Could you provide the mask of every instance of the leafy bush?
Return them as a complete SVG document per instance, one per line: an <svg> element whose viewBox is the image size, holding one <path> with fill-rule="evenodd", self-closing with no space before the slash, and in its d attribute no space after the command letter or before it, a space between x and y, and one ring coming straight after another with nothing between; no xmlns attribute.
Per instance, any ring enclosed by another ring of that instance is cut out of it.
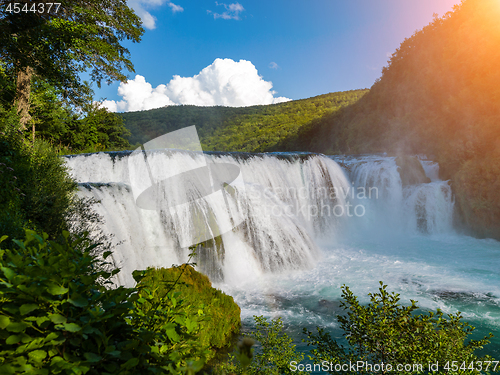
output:
<svg viewBox="0 0 500 375"><path fill-rule="evenodd" d="M145 290L119 287L109 288L112 278L119 270L106 271L106 264L92 254L94 245L83 237L73 242L65 231L63 241L51 241L46 234L40 235L28 230L24 241L14 241L18 248L0 250L0 374L124 374L193 373L201 368L204 354L197 343L195 337L199 328L195 320L190 320L178 295L170 294L159 300L153 313L144 313L140 306L149 300ZM157 320L166 323L160 326L156 325ZM109 256L110 252L103 254L103 258Z"/></svg>
<svg viewBox="0 0 500 375"><path fill-rule="evenodd" d="M270 375L293 374L294 372L290 365L293 362L300 363L304 357L303 353L298 353L287 334L283 332L283 323L280 317L269 322L262 316L254 316L256 326L254 330L249 333L249 337L260 343L260 348L257 348L257 354L250 349L254 341L245 342L246 339L240 343L234 355L229 354L229 362L220 365L216 368L215 373L220 374L225 374L232 373L240 375ZM303 374L308 374L308 372L300 372Z"/></svg>
<svg viewBox="0 0 500 375"><path fill-rule="evenodd" d="M71 204L76 187L76 183L68 176L64 163L47 143L41 140L36 140L34 144L27 141L5 121L0 121L0 203L1 207L0 222L0 233L7 235L11 238L23 237L23 227L46 232L52 236L59 235L66 227L65 216Z"/></svg>
<svg viewBox="0 0 500 375"><path fill-rule="evenodd" d="M151 291L151 302L159 302L168 293L177 292L183 296L184 306L188 315L195 315L198 310L203 310L204 316L203 320L199 322L200 328L197 339L201 346L210 350L207 359L213 358L218 350L231 347L234 336L239 332L241 323L240 318L240 309L231 296L225 294L219 290L212 287L210 280L204 275L194 270L192 266L185 264L184 265L167 269L163 268L156 269L152 268L148 269L144 277L140 281L138 285L143 290ZM144 306L146 311L151 309L150 304Z"/></svg>
<svg viewBox="0 0 500 375"><path fill-rule="evenodd" d="M471 368L452 372L444 366L452 367L451 363L466 364L467 368L472 362L475 369L479 369L477 361L493 360L488 356L480 358L473 353L488 343L493 334L481 340L470 340L466 343L466 338L475 330L468 323L462 322L460 313L446 317L439 309L437 313L413 314L418 308L415 301L411 300L411 306L400 306L399 295L385 291L387 286L380 282L379 293L370 294L371 303L363 307L347 286L342 287L344 300L341 304L348 314L337 317L348 343L348 349L342 346L321 328L317 328L317 334L304 329L307 336L307 344L313 347L311 359L318 363L325 361L336 364L355 363L359 361L377 364L391 365L394 372L399 364L423 364L423 372L413 368L409 371L398 370L398 374L407 374L422 373L428 369L428 363L439 363L439 371L432 373L441 374L477 374L481 373ZM358 371L345 371L340 373L370 374L375 372L366 367ZM340 372L330 367L332 374Z"/></svg>

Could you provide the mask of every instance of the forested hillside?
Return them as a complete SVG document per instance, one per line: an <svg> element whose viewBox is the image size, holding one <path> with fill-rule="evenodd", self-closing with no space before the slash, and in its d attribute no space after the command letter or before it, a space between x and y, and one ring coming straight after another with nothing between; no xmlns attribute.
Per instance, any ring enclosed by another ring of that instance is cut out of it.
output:
<svg viewBox="0 0 500 375"><path fill-rule="evenodd" d="M476 234L500 238L500 3L496 0L465 0L451 12L440 18L435 18L433 22L404 41L392 56L380 79L374 84L369 93L354 105L327 116L310 128L303 131L296 137L285 140L280 146L283 150L303 150L334 153L357 153L386 151L392 153L425 153L440 163L442 178L450 179L456 198L456 206L464 221Z"/></svg>
<svg viewBox="0 0 500 375"><path fill-rule="evenodd" d="M223 107L171 106L147 111L135 112L129 112L120 114L131 133L129 140L131 144L141 144L166 133L195 124L204 150L261 152L262 151L277 150L277 145L285 139L295 136L299 130L310 126L324 115L333 113L342 107L354 103L369 90L351 90L353 91L331 93L311 98L272 105L263 105L237 108L229 107Z"/></svg>

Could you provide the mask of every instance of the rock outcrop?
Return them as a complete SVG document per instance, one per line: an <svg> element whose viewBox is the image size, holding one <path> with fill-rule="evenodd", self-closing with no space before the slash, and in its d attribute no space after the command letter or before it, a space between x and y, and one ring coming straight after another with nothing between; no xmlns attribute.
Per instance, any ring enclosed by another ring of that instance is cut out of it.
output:
<svg viewBox="0 0 500 375"><path fill-rule="evenodd" d="M400 175L403 187L404 186L425 183L431 182L431 180L427 177L423 168L418 158L413 156L398 156L395 160L398 167L398 171Z"/></svg>

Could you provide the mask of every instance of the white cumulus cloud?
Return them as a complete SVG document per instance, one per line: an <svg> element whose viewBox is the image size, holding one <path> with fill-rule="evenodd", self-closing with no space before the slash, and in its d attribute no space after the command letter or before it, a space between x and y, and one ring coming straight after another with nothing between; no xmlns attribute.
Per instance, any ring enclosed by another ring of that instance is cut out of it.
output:
<svg viewBox="0 0 500 375"><path fill-rule="evenodd" d="M145 28L150 29L156 29L156 18L152 15L146 10L147 8L158 7L167 4L171 8L173 13L180 12L184 10L181 6L177 5L172 2L168 0L129 0L128 5L133 8L136 13L141 19Z"/></svg>
<svg viewBox="0 0 500 375"><path fill-rule="evenodd" d="M174 104L168 97L166 94L166 85L160 85L153 89L152 85L146 81L144 77L137 74L134 80L128 80L127 83L120 83L118 90L118 94L124 99L120 101L113 101L107 100L103 101L103 106L114 112L129 111L135 111L152 109Z"/></svg>
<svg viewBox="0 0 500 375"><path fill-rule="evenodd" d="M191 77L182 77L175 75L168 84L161 84L154 88L141 75L137 75L133 80L129 80L125 83L120 83L118 94L124 99L120 101L105 100L102 104L111 111L131 111L146 110L171 105L188 104L202 106L214 106L218 105L235 107L278 103L291 100L284 97L273 97L277 93L272 90L272 83L263 79L250 61L242 60L238 62L228 59L216 59L213 63L205 68L198 74Z"/></svg>
<svg viewBox="0 0 500 375"><path fill-rule="evenodd" d="M221 3L215 2L217 6L222 6L227 10L222 13L216 13L210 10L206 10L208 14L212 14L214 17L214 19L220 18L224 19L229 20L229 19L240 20L239 14L245 10L243 6L241 4L237 3L232 3L228 5L224 3Z"/></svg>
<svg viewBox="0 0 500 375"><path fill-rule="evenodd" d="M168 6L171 7L171 8L174 13L178 12L182 12L184 9L182 7L171 2L168 2Z"/></svg>

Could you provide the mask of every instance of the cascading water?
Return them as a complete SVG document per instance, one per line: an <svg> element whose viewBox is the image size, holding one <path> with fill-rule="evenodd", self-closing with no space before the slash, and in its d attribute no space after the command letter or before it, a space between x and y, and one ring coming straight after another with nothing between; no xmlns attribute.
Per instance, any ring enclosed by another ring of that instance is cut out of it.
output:
<svg viewBox="0 0 500 375"><path fill-rule="evenodd" d="M244 177L244 192L233 203L232 211L238 211L245 220L232 230L219 236L214 240L205 242L198 261L202 270L214 280L230 280L236 283L267 273L312 267L318 255L318 249L314 241L314 235L329 225L329 221L319 215L311 216L308 208L335 205L344 206L346 199L332 195L320 195L319 191L332 191L333 186L349 189L347 177L338 165L330 159L315 157L300 158L263 156L255 157L235 157L221 154L208 157L219 163L236 164ZM180 237L189 237L189 232L194 232L200 213L185 210L183 215L168 215L161 211L143 210L136 204L130 183L130 155L119 157L102 154L68 158L68 165L76 178L81 184L80 195L98 199L97 212L105 218L105 231L114 234L116 241L121 242L115 254L115 261L122 269L119 282L129 285L133 283L130 275L133 270L150 266L165 267L187 261L188 250L182 247ZM171 176L186 170L194 170L205 160L203 154L167 153L158 152L148 159L157 168L171 169ZM212 217L216 223L227 219L228 209L219 203L204 199L203 192L196 192L201 202L198 206L204 219ZM178 196L188 190L188 186L178 186L171 194ZM152 174L159 175L161 171L153 169Z"/></svg>
<svg viewBox="0 0 500 375"><path fill-rule="evenodd" d="M425 161L421 169L432 176L431 182L403 186L397 166L393 158L382 158L374 156L366 156L342 161L350 170L350 175L353 185L356 189L368 192L368 197L364 198L366 211L361 220L357 220L357 226L362 228L365 233L373 232L382 233L389 238L396 234L408 235L414 233L425 233L429 234L448 233L452 232L453 199L450 186L446 181L442 181L437 178L437 164Z"/></svg>
<svg viewBox="0 0 500 375"><path fill-rule="evenodd" d="M377 291L379 279L389 285L389 289L400 293L402 301L419 300L419 307L453 313L458 310L484 334L488 332L500 332L500 243L493 240L480 240L458 234L452 228L453 196L448 182L439 180L437 163L420 161L430 182L403 186L395 159L381 156L331 157L309 154L254 155L242 154L199 154L176 152L159 152L155 155L153 175L168 169L168 175L195 168L203 157L212 162L237 165L244 181L227 190L225 205L205 199L203 192L190 191L198 198L197 210L187 210L184 215L170 215L161 210L145 210L139 207L131 185L129 153L78 155L67 159L68 167L81 185L80 195L94 197L101 202L95 208L105 219L105 231L113 234L120 244L114 254L116 264L123 269L117 282L132 285L131 271L151 266L166 267L186 261L188 252L181 238L196 230L200 221L213 233L217 232L217 222L229 221L228 214L237 212L244 220L213 240L205 241L198 254L198 266L222 289L233 296L242 308L242 319L250 325L252 315L282 316L291 332L318 325L337 329L336 319L341 285L346 284L366 303L368 293ZM162 196L185 194L187 186L174 186L174 191Z"/></svg>

